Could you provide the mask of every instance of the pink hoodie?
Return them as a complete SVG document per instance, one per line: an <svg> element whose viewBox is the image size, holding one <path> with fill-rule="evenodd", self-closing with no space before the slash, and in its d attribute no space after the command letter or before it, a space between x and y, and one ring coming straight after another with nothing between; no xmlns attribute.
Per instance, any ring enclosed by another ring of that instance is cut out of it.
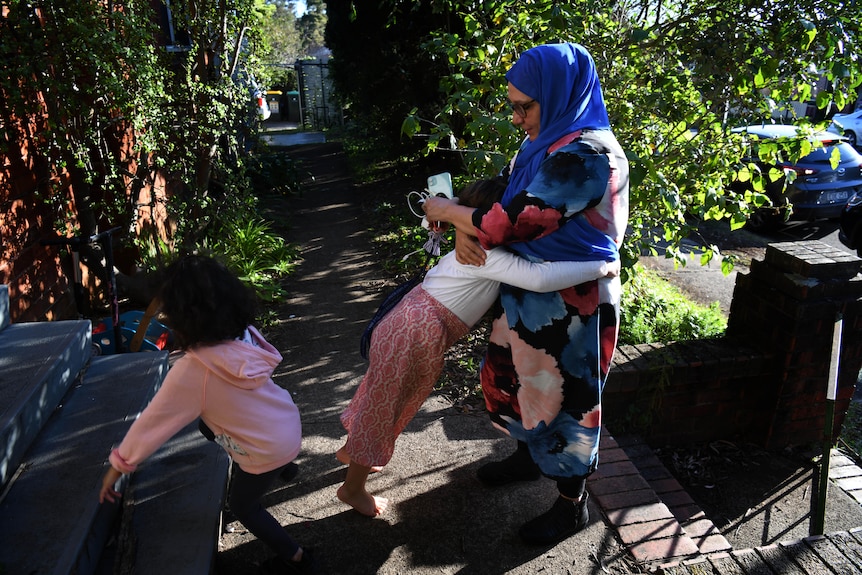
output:
<svg viewBox="0 0 862 575"><path fill-rule="evenodd" d="M281 354L253 327L248 327L252 342L228 341L211 346L198 346L187 351L169 371L162 385L150 403L131 426L121 444L110 455L110 464L119 471L129 474L144 460L181 429L200 416L216 436L216 440L242 469L248 473L259 474L276 469L292 461L299 454L301 443L301 426L299 413L288 391L276 385L271 378L272 372L282 359Z"/></svg>

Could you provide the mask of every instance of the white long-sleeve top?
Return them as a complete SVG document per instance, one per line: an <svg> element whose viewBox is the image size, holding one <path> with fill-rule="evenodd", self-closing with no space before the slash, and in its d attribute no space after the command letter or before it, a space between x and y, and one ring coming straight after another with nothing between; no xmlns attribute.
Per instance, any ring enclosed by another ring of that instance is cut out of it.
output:
<svg viewBox="0 0 862 575"><path fill-rule="evenodd" d="M535 292L549 292L563 289L606 276L608 272L608 263L601 261L534 263L500 248L495 248L487 251L486 263L482 266L465 265L457 262L454 251L447 253L426 274L421 287L456 315L468 326L473 326L484 314L498 296L500 283L504 283Z"/></svg>

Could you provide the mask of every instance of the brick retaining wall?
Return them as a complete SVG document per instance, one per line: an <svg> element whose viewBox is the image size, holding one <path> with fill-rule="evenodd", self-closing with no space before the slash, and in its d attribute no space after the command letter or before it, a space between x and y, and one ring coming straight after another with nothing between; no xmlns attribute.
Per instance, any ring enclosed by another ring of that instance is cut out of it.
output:
<svg viewBox="0 0 862 575"><path fill-rule="evenodd" d="M605 389L603 411L618 430L621 424L634 426L656 443L679 444L725 439L742 439L773 449L823 440L824 434L827 384L830 367L833 331L838 314L844 319L833 436L839 432L862 365L862 277L857 275L862 267L862 259L816 240L769 244L764 261L753 261L749 274L738 274L725 337L718 339L618 347Z"/></svg>

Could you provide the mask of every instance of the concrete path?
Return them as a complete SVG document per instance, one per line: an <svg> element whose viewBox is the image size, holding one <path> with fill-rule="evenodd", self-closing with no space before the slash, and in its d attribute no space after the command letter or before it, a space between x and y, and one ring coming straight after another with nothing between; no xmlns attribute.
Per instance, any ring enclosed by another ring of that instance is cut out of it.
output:
<svg viewBox="0 0 862 575"><path fill-rule="evenodd" d="M281 486L272 493L267 504L300 544L315 547L328 574L511 573L601 573L601 563L633 563L595 507L587 530L552 549L525 547L516 534L521 524L551 506L555 497L555 486L549 479L498 490L487 490L475 478L476 468L493 457L507 454L514 444L492 428L486 416L457 412L442 398L433 395L399 439L393 459L383 472L370 478L369 490L391 501L386 514L374 520L360 515L336 499L336 489L344 481L345 469L333 456L346 437L338 417L350 400L368 364L359 355L359 336L380 300L386 274L378 267L358 206L362 200L348 175L345 157L338 144L324 144L298 147L293 153L315 177L308 190L290 207L295 223L290 240L301 244L303 261L285 284L290 295L279 318L287 325L283 338L273 342L285 357L275 379L292 393L303 417L304 440L300 474L293 484ZM255 572L252 564L269 556L269 551L228 516L230 533L224 534L218 573L238 575Z"/></svg>
<svg viewBox="0 0 862 575"><path fill-rule="evenodd" d="M600 472L591 479L591 522L584 531L552 548L531 548L521 543L516 532L522 523L547 509L556 497L554 484L546 479L499 489L485 489L475 478L475 470L486 461L508 454L514 443L494 430L484 414L461 413L440 396L432 396L398 441L392 463L368 481L371 493L390 499L390 508L378 519L365 518L338 501L335 490L344 481L345 469L333 456L346 436L337 417L349 402L367 366L358 353L359 336L385 291L385 275L379 268L358 206L363 202L361 187L353 186L340 145L321 143L294 148L291 152L314 177L301 198L291 200L290 214L295 224L288 239L302 246L303 261L285 284L290 297L279 312L280 336L272 341L285 357L275 379L292 393L303 416L304 440L300 474L292 483L276 486L266 503L299 544L315 548L325 574L440 574L621 574L636 573L689 556L710 562L710 573L745 573L743 564L794 562L783 549L794 549L798 557L809 558L813 546L799 537L800 522L788 513L790 528L771 531L777 524L776 509L798 510L804 480L779 493L762 513L756 513L744 527L792 541L794 546L730 551L730 543L691 507L691 498L668 482L642 445L618 443L609 434L603 439ZM229 515L216 567L218 575L256 573L256 564L270 555L269 551ZM839 535L846 551L839 550L831 561L853 565L862 573L862 552L852 556L862 543L844 530ZM697 532L681 529L682 513L697 526ZM682 575L696 572L681 564L667 571ZM758 546L779 541L756 539Z"/></svg>

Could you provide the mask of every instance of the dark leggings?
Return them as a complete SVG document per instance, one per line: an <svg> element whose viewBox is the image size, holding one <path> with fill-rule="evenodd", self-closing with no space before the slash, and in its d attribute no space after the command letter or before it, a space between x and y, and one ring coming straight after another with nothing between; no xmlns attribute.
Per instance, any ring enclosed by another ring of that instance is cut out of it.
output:
<svg viewBox="0 0 862 575"><path fill-rule="evenodd" d="M557 486L560 494L567 499L575 500L579 500L585 491L586 481L586 477L580 476L562 479L557 479Z"/></svg>
<svg viewBox="0 0 862 575"><path fill-rule="evenodd" d="M577 476L568 478L554 477L560 494L567 499L578 500L585 493L586 480L586 476ZM536 465L533 461L526 443L519 440L517 443L517 449L515 457L523 460L525 464Z"/></svg>
<svg viewBox="0 0 862 575"><path fill-rule="evenodd" d="M261 502L262 497L267 493L271 484L279 475L283 467L266 473L255 475L243 471L235 464L232 471L231 484L228 504L231 512L250 532L276 552L283 561L291 561L300 546L292 539L281 525L266 509Z"/></svg>

